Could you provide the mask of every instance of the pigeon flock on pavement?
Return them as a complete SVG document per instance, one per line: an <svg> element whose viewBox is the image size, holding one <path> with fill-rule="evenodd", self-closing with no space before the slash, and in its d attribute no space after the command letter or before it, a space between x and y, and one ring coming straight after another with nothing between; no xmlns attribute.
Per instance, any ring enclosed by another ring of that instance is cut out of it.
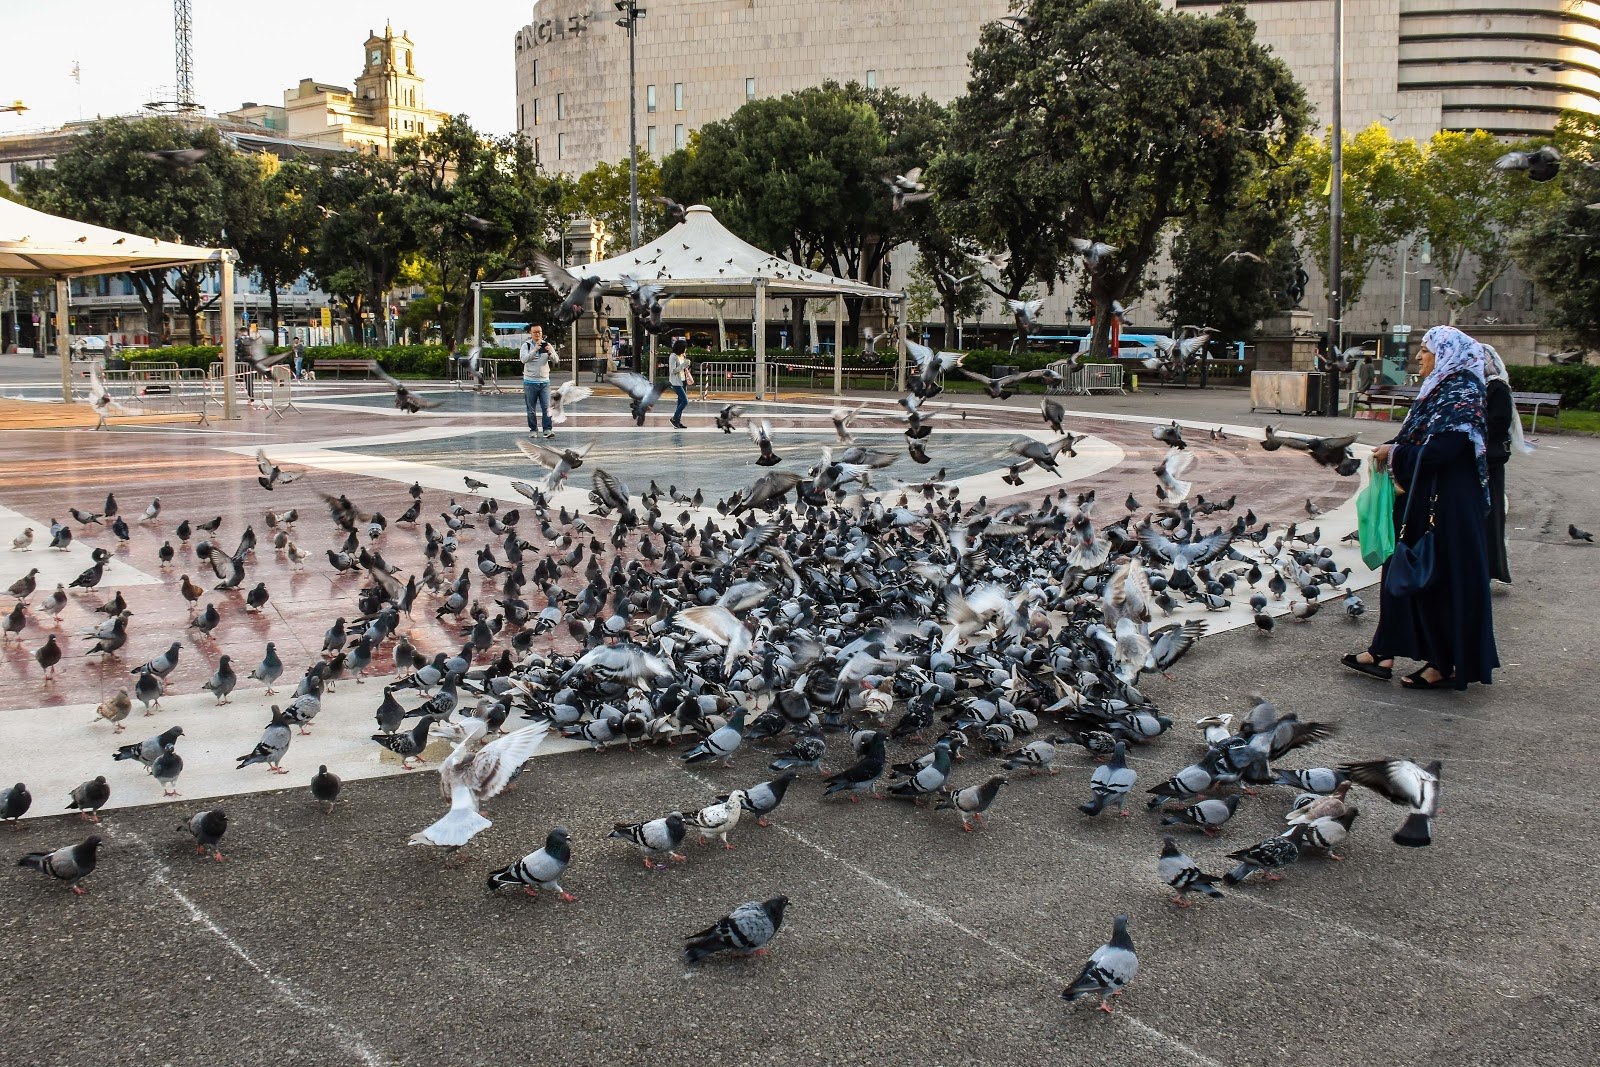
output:
<svg viewBox="0 0 1600 1067"><path fill-rule="evenodd" d="M185 653L216 656L205 690L226 705L244 676L277 697L256 747L237 756L238 769L309 782L311 799L333 814L342 781L295 759L328 691L375 674L373 745L420 767L439 738L454 746L439 764L440 802L408 843L443 850L454 862L491 821L483 812L552 735L600 749L656 745L727 785L673 811L619 812L609 839L635 850L647 869L684 863L689 838L725 849L796 796L841 809L873 797L977 832L1015 789L1056 788L1072 819L1152 818L1151 867L1182 907L1258 875L1271 880L1309 854L1338 859L1355 823L1354 784L1398 805L1397 845L1429 845L1439 801L1440 765L1395 757L1308 767L1297 757L1338 730L1258 698L1246 712L1206 717L1167 778L1150 782L1129 755L1185 749L1172 722L1138 686L1143 675L1170 671L1208 629L1202 615L1252 596L1260 620L1276 602L1302 622L1332 597L1354 618L1360 605L1316 527L1262 523L1249 510L1191 495L1194 458L1177 423L1156 427L1155 503L1105 502L1055 483L1031 498L967 499L941 476L884 481L901 454L861 446L849 433L861 410L839 409L821 461L783 466L781 437L764 421L750 425L761 474L727 500L628 485L590 446L523 448L548 473L513 485L526 503L508 508L492 497L428 506L420 484L398 502L323 493L331 548L300 550L311 522L294 507L265 512L263 540L248 525L229 552L219 539L222 517L168 527L157 500L133 520L140 536L163 538L162 566L181 554L210 576L176 583L193 616L184 633L156 638L165 649L136 664L122 653L139 635L120 591L99 607L106 620L81 636L86 655L125 664L126 681L84 728L117 732L162 710L168 679ZM293 667L274 643L247 657L219 655L212 636L222 616L261 609L271 592L250 573L268 551L293 568L323 563L350 608L326 627L320 653ZM181 724L108 752L106 771L59 800L92 822L135 761L175 796L183 768ZM763 952L783 925L787 897L747 901L686 940L685 959ZM1260 789L1291 797L1283 832L1215 856L1187 856L1177 834L1207 842ZM1096 999L1105 1011L1139 969L1126 914L1062 997ZM488 874L488 888L558 893L579 846L557 825L533 853ZM1070 474L1075 436L1063 432L1061 406L1046 398L1041 413L1056 439L1018 438L1009 477ZM902 417L913 462L935 423L939 371L959 366L960 355L925 351ZM98 835L17 861L82 893L104 844ZM52 620L33 571L12 583L4 637L19 642ZM228 815L212 806L178 825L200 854L221 862ZM1290 445L1330 468L1345 465L1352 442L1270 433L1267 448ZM258 453L256 483L270 494L316 479ZM34 799L22 782L0 792L0 818L18 828ZM80 535L125 523L111 495L98 512L71 512ZM619 376L641 423L660 389ZM407 573L384 558L393 541L421 549L421 567ZM53 631L33 655L47 683L63 653ZM98 555L72 589L97 590L106 560ZM52 518L48 545L64 548L75 532ZM586 506L569 483L580 471L590 480ZM717 425L729 432L738 409L722 411ZM438 626L456 643L433 652ZM34 552L32 530L11 547Z"/></svg>

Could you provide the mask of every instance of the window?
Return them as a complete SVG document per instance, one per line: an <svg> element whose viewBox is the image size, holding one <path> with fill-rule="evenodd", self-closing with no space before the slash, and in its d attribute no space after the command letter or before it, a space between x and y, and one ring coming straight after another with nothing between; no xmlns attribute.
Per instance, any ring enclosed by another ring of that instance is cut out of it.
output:
<svg viewBox="0 0 1600 1067"><path fill-rule="evenodd" d="M1479 308L1486 311L1492 311L1494 304L1495 287L1492 281L1484 289L1479 300Z"/></svg>
<svg viewBox="0 0 1600 1067"><path fill-rule="evenodd" d="M755 99L756 93L756 82L754 78L747 78L745 82L745 97L747 102Z"/></svg>
<svg viewBox="0 0 1600 1067"><path fill-rule="evenodd" d="M525 104L519 102L518 107L518 130L525 128L526 124L525 120L526 116L526 111Z"/></svg>
<svg viewBox="0 0 1600 1067"><path fill-rule="evenodd" d="M674 95L674 111L684 111L684 88L683 83L674 83L673 93Z"/></svg>
<svg viewBox="0 0 1600 1067"><path fill-rule="evenodd" d="M1526 308L1530 310L1537 308L1539 304L1539 293L1535 283L1530 281L1526 283Z"/></svg>
<svg viewBox="0 0 1600 1067"><path fill-rule="evenodd" d="M656 87L653 83L646 86L646 106L648 114L657 112L657 96Z"/></svg>
<svg viewBox="0 0 1600 1067"><path fill-rule="evenodd" d="M1418 281L1418 309L1425 311L1430 310L1432 303L1432 279L1423 278Z"/></svg>
<svg viewBox="0 0 1600 1067"><path fill-rule="evenodd" d="M564 158L565 133L561 133L557 135L557 151L556 155L558 160Z"/></svg>
<svg viewBox="0 0 1600 1067"><path fill-rule="evenodd" d="M866 87L868 90L877 88L877 74L876 70L868 70L866 73Z"/></svg>
<svg viewBox="0 0 1600 1067"><path fill-rule="evenodd" d="M556 120L564 120L565 116L564 93L558 93L556 99Z"/></svg>
<svg viewBox="0 0 1600 1067"><path fill-rule="evenodd" d="M681 124L674 125L674 148L680 150L684 148L686 143L686 137L685 126Z"/></svg>
<svg viewBox="0 0 1600 1067"><path fill-rule="evenodd" d="M540 100L536 97L533 101L533 125L537 127L540 123Z"/></svg>
<svg viewBox="0 0 1600 1067"><path fill-rule="evenodd" d="M540 65L539 60L535 59L532 63L532 84L537 87L540 83Z"/></svg>
<svg viewBox="0 0 1600 1067"><path fill-rule="evenodd" d="M656 141L657 127L652 125L647 127L646 136L646 152L650 155L655 155L657 150Z"/></svg>

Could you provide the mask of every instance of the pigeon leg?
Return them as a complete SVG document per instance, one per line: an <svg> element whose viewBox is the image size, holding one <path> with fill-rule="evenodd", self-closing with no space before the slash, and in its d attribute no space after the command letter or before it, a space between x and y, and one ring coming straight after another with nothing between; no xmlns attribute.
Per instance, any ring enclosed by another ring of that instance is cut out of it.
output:
<svg viewBox="0 0 1600 1067"><path fill-rule="evenodd" d="M687 857L684 855L674 852L670 852L669 855L672 860L676 862L685 862Z"/></svg>
<svg viewBox="0 0 1600 1067"><path fill-rule="evenodd" d="M1114 1014L1113 1009L1109 1006L1109 1002L1103 1000L1097 1007L1097 1011L1103 1012L1109 1015Z"/></svg>
<svg viewBox="0 0 1600 1067"><path fill-rule="evenodd" d="M1344 857L1338 855L1330 850L1328 853L1328 857L1330 860L1342 862Z"/></svg>
<svg viewBox="0 0 1600 1067"><path fill-rule="evenodd" d="M538 897L539 890L535 887L529 886L525 886L523 892L530 897Z"/></svg>
<svg viewBox="0 0 1600 1067"><path fill-rule="evenodd" d="M725 838L723 840L723 846L725 850L734 850L736 846L735 846Z"/></svg>
<svg viewBox="0 0 1600 1067"><path fill-rule="evenodd" d="M124 724L119 723L114 726L113 733L115 734L123 732L125 728Z"/></svg>
<svg viewBox="0 0 1600 1067"><path fill-rule="evenodd" d="M653 869L657 866L650 858L646 857L643 860L644 866L648 869Z"/></svg>
<svg viewBox="0 0 1600 1067"><path fill-rule="evenodd" d="M770 826L770 822L764 817L758 817L757 821L757 825L765 828Z"/></svg>
<svg viewBox="0 0 1600 1067"><path fill-rule="evenodd" d="M1171 898L1172 903L1181 908L1187 909L1192 905L1180 895Z"/></svg>
<svg viewBox="0 0 1600 1067"><path fill-rule="evenodd" d="M1283 876L1272 872L1267 872L1265 875L1265 881L1274 882L1283 880Z"/></svg>
<svg viewBox="0 0 1600 1067"><path fill-rule="evenodd" d="M288 774L287 770L274 764L270 768L273 773L282 774Z"/></svg>
<svg viewBox="0 0 1600 1067"><path fill-rule="evenodd" d="M88 891L79 885L74 884L71 888L71 890L74 895L81 896L86 895Z"/></svg>
<svg viewBox="0 0 1600 1067"><path fill-rule="evenodd" d="M568 903L574 903L578 901L578 898L570 893L565 891L560 891L560 899Z"/></svg>

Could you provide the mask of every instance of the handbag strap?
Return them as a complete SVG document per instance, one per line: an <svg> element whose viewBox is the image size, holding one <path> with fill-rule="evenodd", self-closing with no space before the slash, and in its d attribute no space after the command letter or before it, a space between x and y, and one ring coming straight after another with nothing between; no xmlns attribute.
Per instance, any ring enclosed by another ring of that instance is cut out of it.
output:
<svg viewBox="0 0 1600 1067"><path fill-rule="evenodd" d="M1403 539L1408 525L1411 506L1420 472L1422 457L1421 450L1425 449L1431 438L1431 433L1420 445L1409 487L1406 490L1406 504L1403 510L1400 529L1396 539ZM1430 501L1428 521L1431 526L1434 521L1434 504L1437 498L1436 491Z"/></svg>

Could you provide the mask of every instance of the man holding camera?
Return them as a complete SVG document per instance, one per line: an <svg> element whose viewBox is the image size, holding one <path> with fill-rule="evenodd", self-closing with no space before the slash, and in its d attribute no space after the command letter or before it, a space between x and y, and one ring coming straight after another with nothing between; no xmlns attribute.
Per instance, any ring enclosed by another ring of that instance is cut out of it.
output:
<svg viewBox="0 0 1600 1067"><path fill-rule="evenodd" d="M555 347L544 340L541 326L533 325L529 337L520 347L519 356L523 366L523 379L525 403L529 430L532 435L539 436L540 430L536 413L542 413L543 423L542 437L553 438L555 434L549 409L550 387L550 363L557 355Z"/></svg>

